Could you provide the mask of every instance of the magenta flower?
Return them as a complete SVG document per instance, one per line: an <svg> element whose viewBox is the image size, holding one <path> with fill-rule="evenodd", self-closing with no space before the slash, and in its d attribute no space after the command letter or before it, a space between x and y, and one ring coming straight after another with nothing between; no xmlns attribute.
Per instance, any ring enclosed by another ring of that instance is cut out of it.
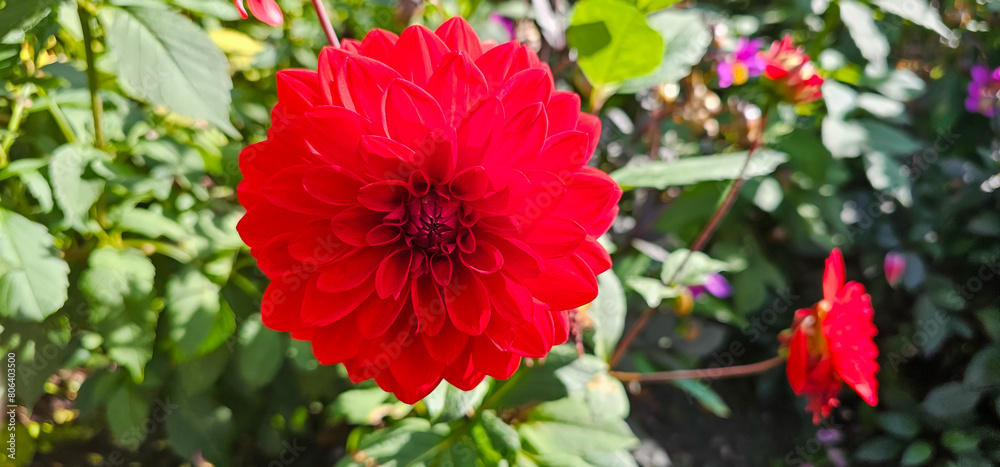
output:
<svg viewBox="0 0 1000 467"><path fill-rule="evenodd" d="M279 26L283 24L283 15L275 0L248 0L250 12L259 20L271 26ZM234 3L241 15L243 19L248 19L248 14L244 6L244 0L234 0Z"/></svg>
<svg viewBox="0 0 1000 467"><path fill-rule="evenodd" d="M903 254L896 252L888 252L884 259L884 271L887 282L894 288L901 280L906 268L906 258Z"/></svg>
<svg viewBox="0 0 1000 467"><path fill-rule="evenodd" d="M732 294L732 288L729 282L720 274L716 273L712 273L707 276L703 285L693 286L689 288L692 296L696 298L707 292L718 298L729 298Z"/></svg>
<svg viewBox="0 0 1000 467"><path fill-rule="evenodd" d="M748 79L762 75L766 64L759 55L762 44L762 39L747 40L744 36L738 39L736 49L717 64L717 72L719 79L719 87L726 88L731 86L744 84Z"/></svg>
<svg viewBox="0 0 1000 467"><path fill-rule="evenodd" d="M988 117L993 117L996 113L1000 96L1000 68L995 69L991 74L987 66L981 65L975 65L970 71L972 79L968 86L968 96L966 100L966 107L969 112L981 114Z"/></svg>

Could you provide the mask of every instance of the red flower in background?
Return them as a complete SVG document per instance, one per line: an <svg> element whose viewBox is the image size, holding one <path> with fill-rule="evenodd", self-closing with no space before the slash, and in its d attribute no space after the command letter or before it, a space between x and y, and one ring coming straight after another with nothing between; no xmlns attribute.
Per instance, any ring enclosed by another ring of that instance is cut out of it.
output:
<svg viewBox="0 0 1000 467"><path fill-rule="evenodd" d="M765 64L764 76L778 84L779 92L792 103L801 104L812 102L822 97L821 88L824 81L816 72L815 68L803 48L794 46L790 36L785 36L782 40L773 42L769 50L762 54Z"/></svg>
<svg viewBox="0 0 1000 467"><path fill-rule="evenodd" d="M578 95L554 89L552 73L530 48L513 41L487 49L462 18L453 18L433 32L422 26L410 26L399 36L377 29L360 41L345 40L341 49L326 48L319 58L319 71L285 70L278 73L278 99L267 140L246 148L239 158L244 180L239 187L239 198L248 211L237 228L271 282L263 297L262 320L269 327L312 342L315 355L324 364L344 363L355 383L370 378L405 402L414 403L444 380L467 391L487 377L507 378L516 370L522 357L542 357L569 335L566 311L591 302L597 295L596 275L610 268L610 257L597 241L616 217L621 190L604 172L585 166L598 142L600 123L596 117L581 113Z"/></svg>
<svg viewBox="0 0 1000 467"><path fill-rule="evenodd" d="M871 339L878 333L872 321L873 313L869 297L862 284L855 282L845 283L845 268L840 249L834 249L827 261L823 281L824 299L811 308L797 310L791 330L792 334L790 341L786 338L788 349L786 373L793 390L807 399L807 408L814 413L814 423L828 416L833 408L839 405L837 394L845 382L851 387L868 403L874 406L878 403L876 374L880 368L875 359L879 351Z"/></svg>
<svg viewBox="0 0 1000 467"><path fill-rule="evenodd" d="M250 11L257 19L271 26L279 26L283 24L283 15L275 0L247 0ZM235 5L239 11L243 19L248 19L248 14L244 5L244 0L234 0Z"/></svg>

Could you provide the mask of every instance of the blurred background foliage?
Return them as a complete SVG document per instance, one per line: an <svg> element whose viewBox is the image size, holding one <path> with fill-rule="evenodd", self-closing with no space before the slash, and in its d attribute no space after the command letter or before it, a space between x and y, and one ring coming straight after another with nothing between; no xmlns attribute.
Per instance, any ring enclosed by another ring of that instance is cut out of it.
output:
<svg viewBox="0 0 1000 467"><path fill-rule="evenodd" d="M243 20L228 0L0 0L0 349L17 355L18 464L59 465L351 465L762 465L807 464L995 465L1000 462L1000 122L964 109L970 67L977 64L1000 66L1000 2L993 0L788 0L782 1L538 0L328 1L335 28L344 37L360 38L373 27L400 32L408 23L435 27L453 14L467 17L485 40L523 40L552 66L559 88L576 90L603 121L604 132L593 162L626 187L621 216L605 240L614 255L615 270L600 277L601 297L575 315L586 354L579 358L572 342L523 367L509 383L489 382L467 394L444 385L415 407L400 403L371 384L351 385L341 367L318 365L308 345L262 327L258 311L265 280L234 230L242 212L235 196L239 149L266 136L279 68L313 68L325 39L309 1L278 0L287 19L281 28ZM607 362L625 327L647 308L659 309L618 368L649 371L747 364L771 357L795 310L819 300L823 258L836 245L846 251L849 277L864 282L872 296L879 329L881 404L873 409L847 393L832 419L815 427L778 369L754 378L626 387L609 375ZM762 123L758 82L719 90L713 64L743 35L777 39L786 33L806 47L827 80L822 101L802 106L781 105ZM766 146L748 167L751 178L709 247L677 275L678 260L713 212L753 135L763 131ZM733 284L731 298L690 293L717 272ZM905 272L895 288L884 279L883 259L889 251L905 255Z"/></svg>

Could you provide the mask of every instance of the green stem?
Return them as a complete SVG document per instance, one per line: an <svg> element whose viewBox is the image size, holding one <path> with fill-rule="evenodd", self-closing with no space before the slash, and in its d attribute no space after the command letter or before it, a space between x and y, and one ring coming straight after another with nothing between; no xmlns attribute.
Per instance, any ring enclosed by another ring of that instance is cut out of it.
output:
<svg viewBox="0 0 1000 467"><path fill-rule="evenodd" d="M97 74L97 70L95 66L95 56L93 48L93 35L90 24L90 14L82 5L78 7L78 13L80 20L86 58L88 82L91 99L91 104L93 116L94 132L94 146L99 149L105 148L105 141L103 123L103 102L99 94L99 86Z"/></svg>
<svg viewBox="0 0 1000 467"><path fill-rule="evenodd" d="M76 135L68 121L64 113L54 99L47 95L47 94L43 88L39 88L38 91L40 95L44 98L50 113L68 143L75 143L77 140Z"/></svg>
<svg viewBox="0 0 1000 467"><path fill-rule="evenodd" d="M14 93L13 98L14 102L11 116L8 125L6 134L0 146L0 170L8 165L9 161L7 153L14 141L22 119L25 105L26 96L19 95L19 93Z"/></svg>

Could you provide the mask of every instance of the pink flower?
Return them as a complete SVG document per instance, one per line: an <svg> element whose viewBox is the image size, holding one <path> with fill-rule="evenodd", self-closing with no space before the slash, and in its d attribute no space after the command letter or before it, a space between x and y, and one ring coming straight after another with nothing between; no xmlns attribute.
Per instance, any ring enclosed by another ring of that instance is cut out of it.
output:
<svg viewBox="0 0 1000 467"><path fill-rule="evenodd" d="M971 70L971 75L972 79L968 86L968 96L966 100L966 107L969 112L981 114L988 117L993 117L996 113L1000 96L1000 68L998 68L991 73L987 67L982 65L976 65Z"/></svg>
<svg viewBox="0 0 1000 467"><path fill-rule="evenodd" d="M795 104L805 104L822 98L821 88L824 81L817 73L815 67L802 47L798 47L794 45L790 36L785 36L782 40L774 42L768 52L761 54L765 64L764 76L773 81L782 96L789 102Z"/></svg>
<svg viewBox="0 0 1000 467"><path fill-rule="evenodd" d="M731 86L744 84L750 78L757 77L763 74L765 66L764 59L758 54L762 44L762 39L755 39L751 41L744 37L738 39L736 50L724 58L717 66L717 72L719 79L719 87L726 88Z"/></svg>
<svg viewBox="0 0 1000 467"><path fill-rule="evenodd" d="M279 26L283 24L283 16L281 11L275 0L248 0L250 12L259 20L271 26ZM247 19L248 15L242 0L234 0L234 3L239 11L243 19Z"/></svg>
<svg viewBox="0 0 1000 467"><path fill-rule="evenodd" d="M901 280L906 268L906 259L903 254L895 252L890 252L885 256L884 263L884 270L887 281L891 286L895 287Z"/></svg>

